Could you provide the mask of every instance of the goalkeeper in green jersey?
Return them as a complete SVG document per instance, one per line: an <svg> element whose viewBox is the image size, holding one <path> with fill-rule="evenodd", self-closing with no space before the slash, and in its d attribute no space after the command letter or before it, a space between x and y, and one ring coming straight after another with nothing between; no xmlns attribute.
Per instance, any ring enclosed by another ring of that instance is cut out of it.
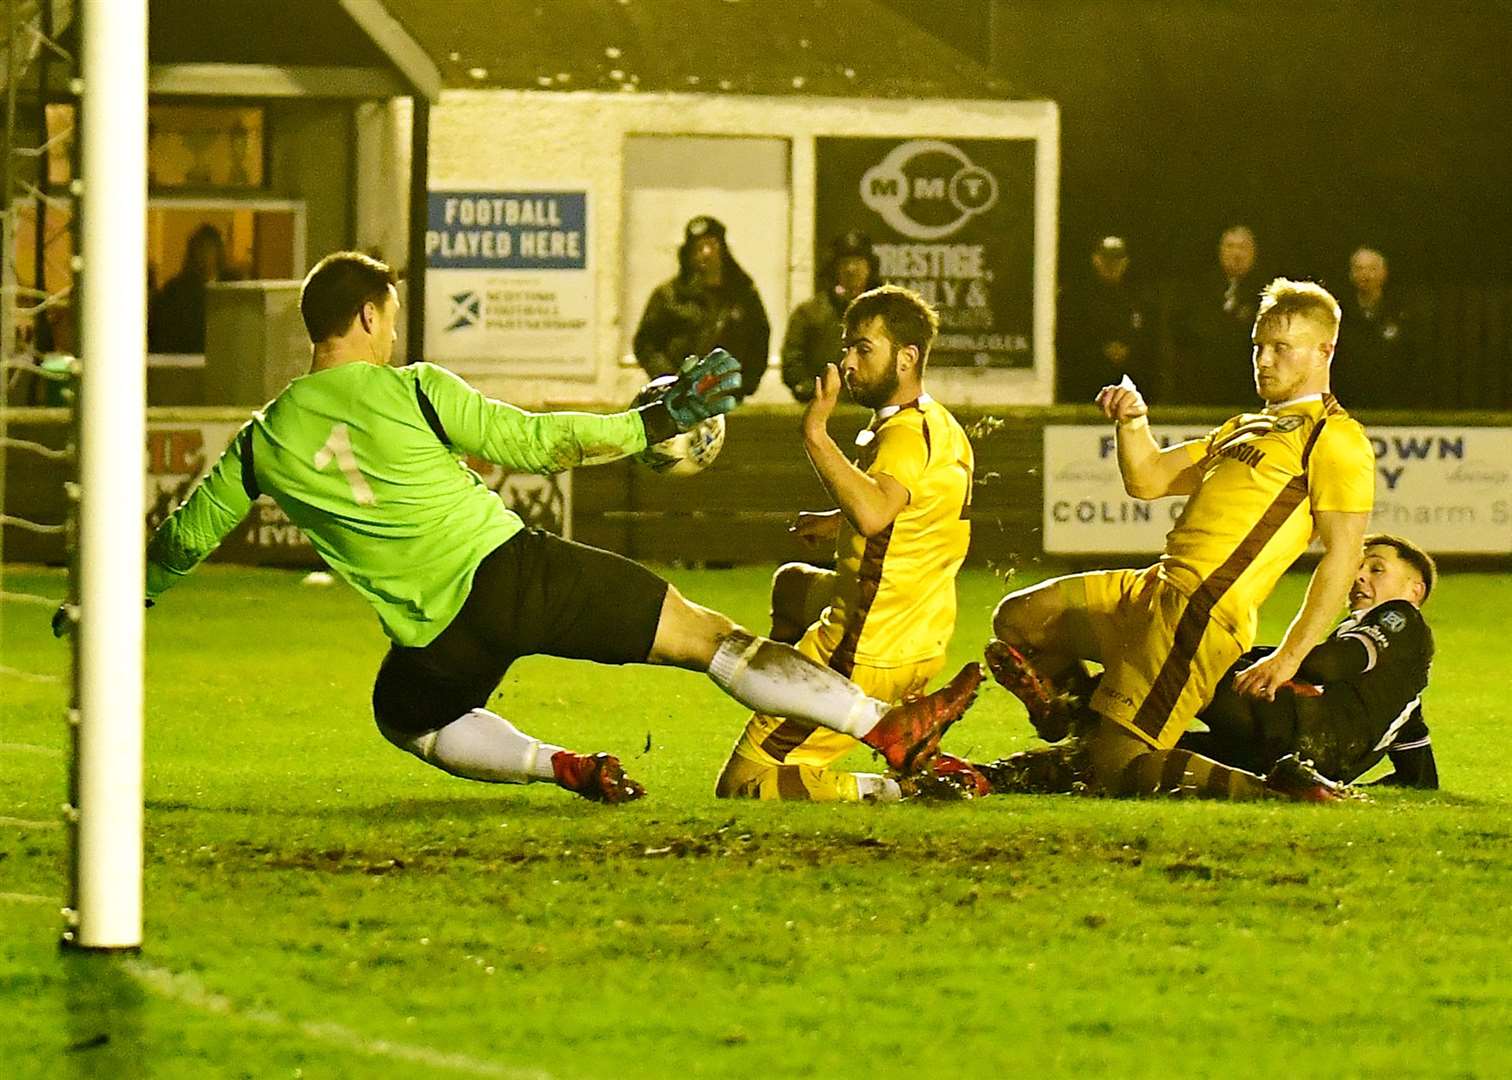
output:
<svg viewBox="0 0 1512 1080"><path fill-rule="evenodd" d="M390 267L358 252L339 252L322 259L305 279L299 306L313 346L311 366L243 427L211 470L153 535L148 546L147 595L152 601L196 566L235 528L261 493L274 499L334 571L372 604L392 644L378 672L372 700L379 731L395 745L456 776L493 782L549 781L591 799L618 803L644 793L609 754L579 754L535 740L483 706L516 657L540 654L616 664L645 662L702 671L749 710L801 720L859 737L904 773L925 768L945 730L968 706L982 675L973 663L937 693L892 708L789 646L753 635L722 615L685 600L673 586L635 562L525 526L460 459L470 453L517 471L545 474L626 457L733 407L740 380L739 362L722 349L689 361L664 395L637 409L605 415L570 412L532 413L485 397L450 372L427 363L390 367L399 303Z"/></svg>

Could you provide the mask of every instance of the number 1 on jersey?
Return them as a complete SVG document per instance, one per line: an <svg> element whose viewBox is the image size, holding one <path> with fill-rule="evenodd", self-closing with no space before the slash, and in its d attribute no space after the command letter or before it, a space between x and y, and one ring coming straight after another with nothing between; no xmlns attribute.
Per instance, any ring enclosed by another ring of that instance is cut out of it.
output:
<svg viewBox="0 0 1512 1080"><path fill-rule="evenodd" d="M355 502L359 505L368 506L375 505L377 501L373 491L359 468L351 446L347 423L336 423L325 443L314 455L313 462L316 470L324 470L334 459L350 485Z"/></svg>

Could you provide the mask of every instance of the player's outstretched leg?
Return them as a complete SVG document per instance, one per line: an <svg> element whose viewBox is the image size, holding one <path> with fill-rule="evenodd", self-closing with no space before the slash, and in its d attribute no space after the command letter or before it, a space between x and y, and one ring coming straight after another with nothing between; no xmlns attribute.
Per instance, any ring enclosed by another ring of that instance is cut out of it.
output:
<svg viewBox="0 0 1512 1080"><path fill-rule="evenodd" d="M1346 786L1333 783L1293 755L1278 761L1265 776L1228 766L1190 751L1176 748L1162 749L1149 746L1127 729L1104 719L1099 721L1085 739L1094 793L1117 796L1164 796L1242 801L1280 798L1301 801L1328 802L1358 796Z"/></svg>
<svg viewBox="0 0 1512 1080"><path fill-rule="evenodd" d="M474 709L438 730L418 735L402 735L379 728L391 742L436 767L461 778L496 783L550 782L593 801L620 803L643 797L644 788L625 774L617 758L606 753L580 754L534 739L503 718L485 709Z"/></svg>
<svg viewBox="0 0 1512 1080"><path fill-rule="evenodd" d="M741 704L766 715L791 718L850 735L879 751L893 768L907 772L922 768L937 750L941 736L962 715L973 699L982 677L980 665L968 663L950 684L928 695L894 706L869 696L847 678L803 655L794 647L751 634L717 612L691 604L669 586L649 661L706 671L712 680Z"/></svg>
<svg viewBox="0 0 1512 1080"><path fill-rule="evenodd" d="M983 677L980 664L967 663L948 684L930 694L907 700L889 710L861 741L879 752L893 769L906 774L923 770L938 753L940 741L947 730L965 711L974 699Z"/></svg>
<svg viewBox="0 0 1512 1080"><path fill-rule="evenodd" d="M1265 786L1274 796L1308 802L1327 802L1366 798L1362 791L1328 779L1314 767L1312 762L1304 760L1294 753L1276 761L1265 776Z"/></svg>
<svg viewBox="0 0 1512 1080"><path fill-rule="evenodd" d="M1017 697L1024 706L1036 733L1047 742L1058 742L1069 734L1073 710L1072 705L1049 678L1039 672L1024 651L1002 640L992 639L985 648L985 659L995 681Z"/></svg>
<svg viewBox="0 0 1512 1080"><path fill-rule="evenodd" d="M906 773L920 769L937 752L940 739L973 701L982 676L979 664L967 664L950 683L935 692L892 706L864 694L854 683L788 645L756 637L736 627L719 644L708 668L711 679L740 703L767 715L795 718L850 735L879 752L893 769Z"/></svg>

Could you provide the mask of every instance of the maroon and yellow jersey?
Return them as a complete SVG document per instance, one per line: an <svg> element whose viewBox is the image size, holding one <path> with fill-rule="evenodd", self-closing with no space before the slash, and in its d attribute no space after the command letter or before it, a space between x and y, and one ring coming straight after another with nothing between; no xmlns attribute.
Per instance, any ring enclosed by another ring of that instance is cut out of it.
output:
<svg viewBox="0 0 1512 1080"><path fill-rule="evenodd" d="M1186 449L1202 470L1201 482L1167 537L1159 575L1185 595L1210 608L1211 617L1247 646L1254 641L1259 608L1279 579L1306 548L1314 536L1316 511L1368 513L1373 508L1375 456L1363 428L1327 393L1233 417Z"/></svg>
<svg viewBox="0 0 1512 1080"><path fill-rule="evenodd" d="M888 475L908 491L908 502L889 527L871 538L863 537L845 520L837 541L837 563L833 600L821 615L816 631L834 669L844 672L856 663L886 668L916 663L943 654L954 629L956 610L955 576L966 555L970 534L968 516L974 464L973 450L965 431L945 407L924 394L918 401L894 410L881 410L869 429L872 438L863 446L858 463L870 476Z"/></svg>

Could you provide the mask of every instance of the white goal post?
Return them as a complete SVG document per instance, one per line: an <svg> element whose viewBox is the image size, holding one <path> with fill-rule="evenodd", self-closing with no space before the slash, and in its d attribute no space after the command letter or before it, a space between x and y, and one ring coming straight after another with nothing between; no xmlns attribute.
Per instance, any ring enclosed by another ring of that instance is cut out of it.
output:
<svg viewBox="0 0 1512 1080"><path fill-rule="evenodd" d="M63 935L65 943L88 949L132 949L142 942L144 557L141 530L145 517L142 459L145 443L147 52L147 0L83 0L81 7L81 173L73 191L81 204L80 264L76 269L82 366L79 427L78 625L76 629L74 782L69 813L73 826L73 895Z"/></svg>

